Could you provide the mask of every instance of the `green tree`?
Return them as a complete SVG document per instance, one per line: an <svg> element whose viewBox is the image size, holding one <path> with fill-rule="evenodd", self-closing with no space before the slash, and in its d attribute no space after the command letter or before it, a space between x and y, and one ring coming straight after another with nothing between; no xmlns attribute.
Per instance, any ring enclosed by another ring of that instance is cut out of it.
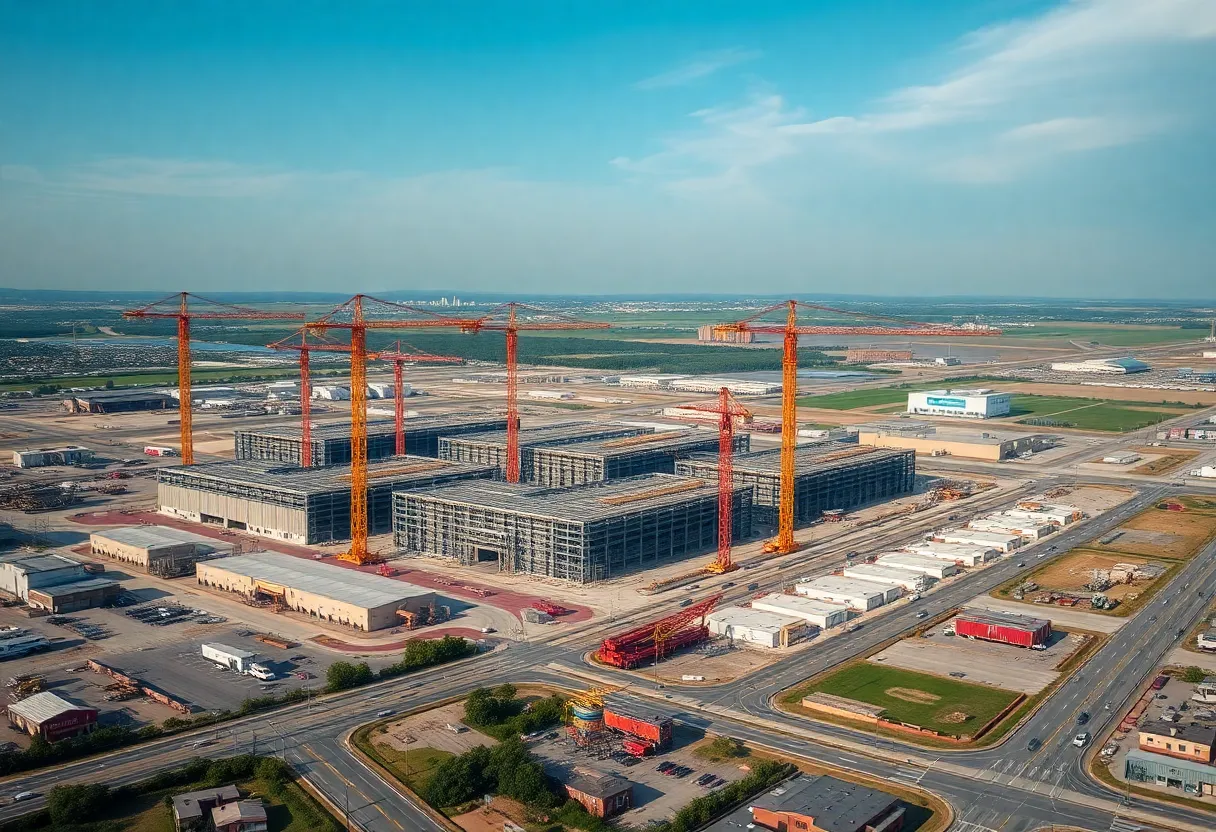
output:
<svg viewBox="0 0 1216 832"><path fill-rule="evenodd" d="M1183 676L1183 681L1193 684L1197 684L1203 681L1206 677L1205 671L1196 666L1190 666L1185 669Z"/></svg>
<svg viewBox="0 0 1216 832"><path fill-rule="evenodd" d="M496 686L493 690L493 695L496 699L505 700L510 700L514 699L517 693L517 687L508 682Z"/></svg>
<svg viewBox="0 0 1216 832"><path fill-rule="evenodd" d="M366 662L356 664L343 661L333 662L327 670L327 681L326 690L330 692L339 691L354 688L368 683L373 680L374 676L369 666Z"/></svg>
<svg viewBox="0 0 1216 832"><path fill-rule="evenodd" d="M109 799L109 787L101 784L72 784L52 787L47 797L47 807L53 824L57 827L75 824L84 819L96 818L104 809Z"/></svg>
<svg viewBox="0 0 1216 832"><path fill-rule="evenodd" d="M742 744L737 740L733 738L724 736L719 736L714 739L709 746L712 756L718 759L725 759L740 756L743 754Z"/></svg>
<svg viewBox="0 0 1216 832"><path fill-rule="evenodd" d="M105 383L105 389L109 390L114 388L114 382L112 378L108 378Z"/></svg>

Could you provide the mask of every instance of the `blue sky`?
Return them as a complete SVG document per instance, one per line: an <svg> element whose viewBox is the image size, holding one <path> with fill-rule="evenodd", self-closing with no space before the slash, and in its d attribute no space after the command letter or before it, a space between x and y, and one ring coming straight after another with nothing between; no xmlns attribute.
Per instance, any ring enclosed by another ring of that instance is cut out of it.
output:
<svg viewBox="0 0 1216 832"><path fill-rule="evenodd" d="M1216 0L805 0L801 2L409 2L101 3L0 1L0 286L105 289L493 290L497 292L847 292L924 295L966 293L1212 298L1216 243Z"/></svg>

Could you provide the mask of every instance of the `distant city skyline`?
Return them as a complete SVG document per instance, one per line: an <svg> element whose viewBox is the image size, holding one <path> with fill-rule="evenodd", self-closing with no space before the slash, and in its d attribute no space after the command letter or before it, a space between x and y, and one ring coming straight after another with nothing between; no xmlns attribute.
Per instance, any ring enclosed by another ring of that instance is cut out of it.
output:
<svg viewBox="0 0 1216 832"><path fill-rule="evenodd" d="M130 1L110 4L0 2L0 209L0 287L106 291L437 292L459 295L833 294L1095 298L1211 298L1216 255L1216 3L1209 0L949 0L912 4L867 0L565 4L528 0L515 3L294 4L277 0L232 7Z"/></svg>

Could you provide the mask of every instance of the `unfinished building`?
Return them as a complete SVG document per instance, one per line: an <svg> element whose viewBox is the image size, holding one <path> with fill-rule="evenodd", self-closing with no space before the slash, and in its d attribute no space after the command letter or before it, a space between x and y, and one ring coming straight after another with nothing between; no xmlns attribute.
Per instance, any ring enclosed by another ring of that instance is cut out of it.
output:
<svg viewBox="0 0 1216 832"><path fill-rule="evenodd" d="M717 546L718 498L716 481L655 474L570 488L556 488L514 485L496 481L465 482L425 491L397 492L394 496L394 538L401 551L445 556L467 565L496 560L500 571L530 574L583 583L609 579L691 555L707 553ZM752 487L740 486L734 489L732 534L737 541L752 536Z"/></svg>
<svg viewBox="0 0 1216 832"><path fill-rule="evenodd" d="M158 469L158 508L162 513L200 523L212 524L305 545L350 539L350 466L303 468L261 461L229 461ZM490 467L415 457L401 457L368 464L368 527L371 534L388 533L392 528L392 494L393 490L424 488L464 479L490 477L494 471Z"/></svg>
<svg viewBox="0 0 1216 832"><path fill-rule="evenodd" d="M520 472L522 481L545 486L573 486L652 473L675 473L675 461L692 455L718 450L717 432L692 430L656 431L642 427L569 423L522 431L520 438ZM506 431L455 438L441 438L440 458L496 465L505 477ZM746 452L750 446L750 435L740 434L734 438L735 452Z"/></svg>
<svg viewBox="0 0 1216 832"><path fill-rule="evenodd" d="M506 416L460 413L414 417L405 421L405 449L408 456L438 457L439 437L506 429ZM235 459L240 460L267 461L302 465L302 428L299 424L241 430L235 431ZM310 438L310 465L315 466L349 464L351 459L350 422L338 422L313 425ZM392 419L369 422L367 429L367 454L369 461L394 456L396 447L395 428Z"/></svg>
<svg viewBox="0 0 1216 832"><path fill-rule="evenodd" d="M519 430L520 478L526 482L535 481L534 450L543 447L556 447L593 440L622 438L654 434L654 428L589 422L565 422ZM504 424L503 429L455 437L448 435L438 439L438 455L441 459L497 466L500 478L505 478L507 434Z"/></svg>
<svg viewBox="0 0 1216 832"><path fill-rule="evenodd" d="M832 444L797 447L795 462L795 524L801 526L817 520L824 511L847 510L878 500L888 499L913 492L915 482L915 453L911 451L852 446L844 447ZM754 518L757 525L776 526L780 493L780 450L774 449L736 456L733 461L733 478L736 485L753 486L755 490ZM717 456L700 455L689 459L677 461L675 467L676 474L717 481Z"/></svg>

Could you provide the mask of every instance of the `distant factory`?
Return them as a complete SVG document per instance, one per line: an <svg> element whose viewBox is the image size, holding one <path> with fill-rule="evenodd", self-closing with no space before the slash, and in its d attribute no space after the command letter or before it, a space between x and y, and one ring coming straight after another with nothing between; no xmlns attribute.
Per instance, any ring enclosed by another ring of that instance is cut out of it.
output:
<svg viewBox="0 0 1216 832"><path fill-rule="evenodd" d="M1010 415L1011 407L1011 394L984 389L955 390L941 389L929 391L912 392L908 394L907 412L916 415L950 416L957 418L986 419Z"/></svg>
<svg viewBox="0 0 1216 832"><path fill-rule="evenodd" d="M1109 375L1121 375L1145 372L1152 368L1146 363L1129 356L1129 357L1090 359L1072 362L1057 362L1051 364L1051 370L1058 372Z"/></svg>
<svg viewBox="0 0 1216 832"><path fill-rule="evenodd" d="M943 428L928 422L904 421L892 421L858 425L857 430L858 443L863 446L905 449L924 456L954 456L991 461L999 461L1041 452L1055 447L1055 437L1046 434L988 430L979 431Z"/></svg>
<svg viewBox="0 0 1216 832"><path fill-rule="evenodd" d="M104 390L76 394L63 400L63 404L69 413L114 413L140 411L177 409L178 401L166 392L145 390Z"/></svg>

